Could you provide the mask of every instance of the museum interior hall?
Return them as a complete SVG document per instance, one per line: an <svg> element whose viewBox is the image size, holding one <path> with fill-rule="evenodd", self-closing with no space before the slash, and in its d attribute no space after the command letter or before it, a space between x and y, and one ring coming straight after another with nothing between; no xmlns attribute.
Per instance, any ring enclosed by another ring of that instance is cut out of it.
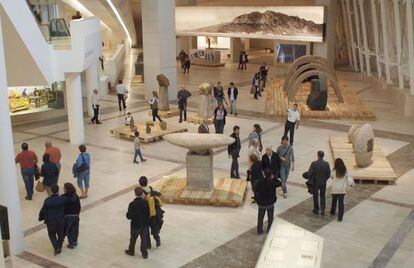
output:
<svg viewBox="0 0 414 268"><path fill-rule="evenodd" d="M134 268L308 268L412 268L414 262L414 0L0 0L0 268Z"/></svg>

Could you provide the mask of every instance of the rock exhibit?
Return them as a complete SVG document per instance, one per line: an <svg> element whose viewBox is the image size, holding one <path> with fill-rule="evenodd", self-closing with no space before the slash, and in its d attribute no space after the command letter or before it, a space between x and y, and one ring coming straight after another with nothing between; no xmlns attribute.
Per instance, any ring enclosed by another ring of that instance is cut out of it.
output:
<svg viewBox="0 0 414 268"><path fill-rule="evenodd" d="M307 106L312 110L324 111L327 107L328 97L326 83L326 78L323 83L323 78L321 77L318 79L312 79L311 82L311 92L308 96L306 102Z"/></svg>
<svg viewBox="0 0 414 268"><path fill-rule="evenodd" d="M163 137L167 142L188 149L186 157L186 169L187 173L186 182L186 189L194 191L212 191L214 186L213 163L213 153L212 149L219 147L226 146L234 142L234 139L228 136L221 134L207 134L209 135L194 133L176 133L172 134L169 134Z"/></svg>
<svg viewBox="0 0 414 268"><path fill-rule="evenodd" d="M348 134L348 138L349 142L353 144L353 148L355 160L358 167L366 167L372 164L372 158L374 150L374 140L375 138L372 126L370 124L366 124L361 127L360 125L354 124L349 130Z"/></svg>
<svg viewBox="0 0 414 268"><path fill-rule="evenodd" d="M210 111L211 88L210 84L206 83L204 83L198 86L198 90L200 94L200 100L198 110L198 116L203 119L205 119L209 117Z"/></svg>
<svg viewBox="0 0 414 268"><path fill-rule="evenodd" d="M159 84L159 110L162 111L169 111L169 101L168 90L169 82L168 78L164 75L163 74L159 74L156 78Z"/></svg>

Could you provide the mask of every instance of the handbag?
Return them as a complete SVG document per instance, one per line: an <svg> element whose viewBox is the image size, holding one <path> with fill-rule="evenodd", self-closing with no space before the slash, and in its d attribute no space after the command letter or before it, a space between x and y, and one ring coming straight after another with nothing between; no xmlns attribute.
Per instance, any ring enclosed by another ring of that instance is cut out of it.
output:
<svg viewBox="0 0 414 268"><path fill-rule="evenodd" d="M252 85L250 90L250 94L254 94L256 90L256 87Z"/></svg>
<svg viewBox="0 0 414 268"><path fill-rule="evenodd" d="M78 167L76 161L73 165L72 168L72 172L75 178L78 177L79 177L80 173L84 172L85 171L89 170L89 166L85 160L84 156L81 153L82 163L80 167Z"/></svg>
<svg viewBox="0 0 414 268"><path fill-rule="evenodd" d="M37 192L43 192L45 191L45 187L43 183L39 180L38 180L36 184L35 189Z"/></svg>

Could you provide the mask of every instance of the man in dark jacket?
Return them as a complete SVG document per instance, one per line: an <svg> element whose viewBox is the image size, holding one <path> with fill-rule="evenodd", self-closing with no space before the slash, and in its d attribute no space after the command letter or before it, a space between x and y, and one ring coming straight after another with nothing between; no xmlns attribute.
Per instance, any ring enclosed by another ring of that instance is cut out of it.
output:
<svg viewBox="0 0 414 268"><path fill-rule="evenodd" d="M149 207L147 202L144 198L144 190L140 187L136 187L134 191L135 191L136 199L129 204L128 211L126 215L127 219L131 220L130 242L128 250L124 250L127 255L134 256L135 252L135 245L139 235L141 239L140 251L144 259L148 259L148 254L147 245L149 233Z"/></svg>
<svg viewBox="0 0 414 268"><path fill-rule="evenodd" d="M231 178L235 178L240 179L239 172L239 167L238 160L241 147L241 144L239 136L240 131L240 127L238 126L234 126L233 129L233 133L229 136L235 139L234 143L229 145L228 148L228 154L230 159L231 157L232 161L231 168L231 173L230 171Z"/></svg>
<svg viewBox="0 0 414 268"><path fill-rule="evenodd" d="M256 197L257 203L259 207L258 215L257 232L259 234L263 233L263 220L267 210L268 222L268 226L267 230L269 233L274 217L274 205L277 200L276 192L276 188L281 186L281 182L272 176L272 172L267 168L265 171L265 178L257 182L256 187Z"/></svg>
<svg viewBox="0 0 414 268"><path fill-rule="evenodd" d="M271 146L270 146L266 148L266 152L262 157L262 164L263 170L269 169L272 173L272 174L275 178L279 178L280 166L280 159L279 154L273 151Z"/></svg>
<svg viewBox="0 0 414 268"><path fill-rule="evenodd" d="M43 221L47 226L48 235L51 242L54 248L54 256L61 253L62 246L64 239L64 212L66 200L65 198L59 195L59 186L55 184L51 188L52 195L45 199L43 206L39 214L39 221Z"/></svg>
<svg viewBox="0 0 414 268"><path fill-rule="evenodd" d="M230 103L230 114L235 114L233 115L237 116L237 102L238 90L235 86L233 82L231 82L229 87L228 90L228 96Z"/></svg>
<svg viewBox="0 0 414 268"><path fill-rule="evenodd" d="M324 151L318 151L317 155L318 159L312 163L309 169L308 174L309 179L312 181L313 187L313 196L314 206L313 213L318 216L319 211L318 193L320 196L320 207L321 215L324 215L325 207L325 203L326 183L328 179L329 179L331 175L331 171L330 166L328 162L324 161L323 156L324 158Z"/></svg>
<svg viewBox="0 0 414 268"><path fill-rule="evenodd" d="M183 114L184 116L184 121L187 121L187 110L186 112L187 104L187 98L191 97L191 94L183 85L179 91L178 91L177 95L178 105L180 112L179 122L180 124L183 120Z"/></svg>

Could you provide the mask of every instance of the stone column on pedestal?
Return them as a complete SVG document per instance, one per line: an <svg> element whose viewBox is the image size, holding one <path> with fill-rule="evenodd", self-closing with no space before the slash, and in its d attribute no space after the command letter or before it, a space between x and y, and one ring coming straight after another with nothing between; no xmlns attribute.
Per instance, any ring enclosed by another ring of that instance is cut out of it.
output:
<svg viewBox="0 0 414 268"><path fill-rule="evenodd" d="M94 114L92 107L92 94L94 89L99 89L99 82L98 61L97 61L93 63L85 70L85 79L86 79L85 83L86 87L87 107L87 111L89 116L93 116Z"/></svg>
<svg viewBox="0 0 414 268"><path fill-rule="evenodd" d="M188 190L203 191L209 191L213 190L214 185L213 166L213 152L210 150L203 154L199 154L194 152L190 150L186 156L186 172L187 188Z"/></svg>
<svg viewBox="0 0 414 268"><path fill-rule="evenodd" d="M156 77L159 84L159 110L162 111L169 111L169 103L168 88L170 84L168 79L165 75L161 74Z"/></svg>
<svg viewBox="0 0 414 268"><path fill-rule="evenodd" d="M175 0L141 0L142 7L143 41L145 85L145 97L148 101L152 96L152 92L158 88L155 78L158 74L164 74L170 82L170 86L168 92L169 100L175 100L177 92L176 56L176 44L175 21Z"/></svg>
<svg viewBox="0 0 414 268"><path fill-rule="evenodd" d="M0 124L1 128L0 135L0 149L1 153L0 158L0 204L7 207L9 219L9 226L11 238L10 250L13 255L21 253L25 247L23 232L21 224L21 212L19 195L16 174L16 167L14 157L14 149L8 98L8 88L7 81L6 64L4 54L2 31L1 21L0 24ZM0 267L3 262L5 261L0 259ZM1 253L3 260L3 253L1 249L0 255Z"/></svg>
<svg viewBox="0 0 414 268"><path fill-rule="evenodd" d="M70 143L75 145L79 145L85 142L84 126L83 115L83 110L81 88L81 80L80 73L73 73L69 74L66 74L66 98L68 117Z"/></svg>
<svg viewBox="0 0 414 268"><path fill-rule="evenodd" d="M208 118L210 113L211 93L211 89L210 84L206 83L204 83L197 87L200 94L200 100L198 110L198 116L201 118L206 119Z"/></svg>

